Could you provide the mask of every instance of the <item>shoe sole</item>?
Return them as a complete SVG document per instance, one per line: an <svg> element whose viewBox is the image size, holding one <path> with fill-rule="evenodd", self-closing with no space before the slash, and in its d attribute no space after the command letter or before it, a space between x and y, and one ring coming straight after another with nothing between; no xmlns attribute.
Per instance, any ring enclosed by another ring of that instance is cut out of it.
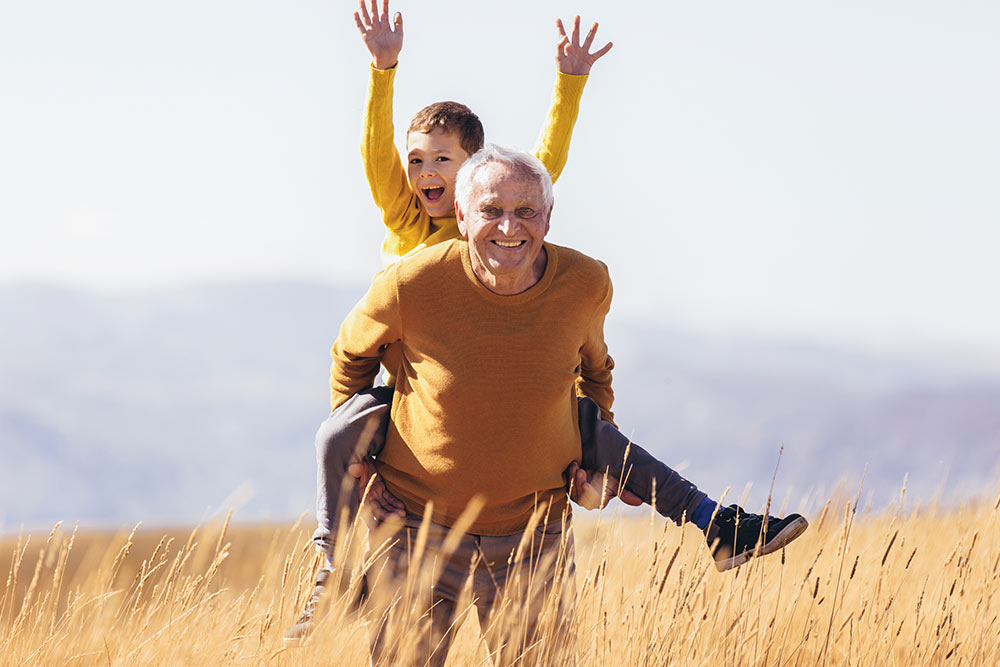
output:
<svg viewBox="0 0 1000 667"><path fill-rule="evenodd" d="M760 547L745 551L730 558L715 562L718 571L723 572L742 565L756 555L766 555L774 552L784 547L803 533L808 528L808 521L803 517L799 517L783 528L771 541Z"/></svg>

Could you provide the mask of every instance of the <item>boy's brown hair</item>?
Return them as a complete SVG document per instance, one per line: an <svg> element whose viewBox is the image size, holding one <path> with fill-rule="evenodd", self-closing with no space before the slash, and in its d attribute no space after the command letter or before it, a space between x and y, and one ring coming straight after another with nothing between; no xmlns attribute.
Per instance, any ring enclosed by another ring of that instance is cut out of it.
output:
<svg viewBox="0 0 1000 667"><path fill-rule="evenodd" d="M407 134L414 132L428 133L435 129L439 128L447 132L456 133L459 137L461 147L471 156L484 146L484 130L479 117L463 104L452 101L445 101L432 104L420 110L413 118L408 129Z"/></svg>

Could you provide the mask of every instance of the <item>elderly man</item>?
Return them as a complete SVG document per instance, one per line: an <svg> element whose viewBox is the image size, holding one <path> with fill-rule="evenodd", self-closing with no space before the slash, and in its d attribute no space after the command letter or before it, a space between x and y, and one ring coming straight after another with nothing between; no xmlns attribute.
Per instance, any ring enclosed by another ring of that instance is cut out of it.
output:
<svg viewBox="0 0 1000 667"><path fill-rule="evenodd" d="M402 356L386 440L376 466L387 490L406 506L408 528L415 529L430 502L432 521L440 527L452 527L475 496L481 499L481 509L465 530L469 537L461 541L435 587L433 645L447 630L472 557L482 553L481 568L489 568L490 576L475 577L473 594L485 629L490 608L507 576L510 558L535 510L544 506L549 522L539 527L541 548L531 555L544 560L552 550L564 549L564 564L572 568L572 550L560 539L568 497L563 472L581 457L576 385L610 417L612 363L604 341L603 324L611 302L611 283L605 265L578 252L546 243L553 201L551 182L543 166L532 156L489 146L469 159L458 178L456 193L459 229L468 241L449 241L424 250L382 272L343 324L333 351L331 390L344 401L371 385L387 345L400 342ZM406 560L406 539L399 539L389 558ZM433 655L443 661L447 636ZM444 528L431 535L443 539Z"/></svg>
<svg viewBox="0 0 1000 667"><path fill-rule="evenodd" d="M426 511L432 520L428 549L441 549L447 529L460 523L464 534L454 550L440 556L447 561L433 590L432 640L427 650L433 663L443 660L449 642L452 614L468 578L484 629L494 601L509 593L508 575L518 564L515 554L547 564L536 579L556 586L573 571L572 539L561 534L570 525L564 472L581 460L581 393L609 424L612 417L611 361L602 329L613 292L605 265L578 252L546 243L553 203L551 181L544 167L532 156L489 145L466 161L456 184L457 223L464 238L422 250L376 276L369 291L344 321L332 351L331 385L334 409L371 387L386 349L396 343L401 355L385 443L377 459L379 497L402 502L405 530L416 531ZM745 560L761 532L761 517L726 508L707 531L718 561L736 554ZM805 520L795 515L773 522L764 535L765 551L777 549L805 530ZM398 539L386 554L393 572L405 572L411 539ZM536 521L539 508L545 511L535 550L517 549L525 529ZM706 499L686 491L674 510L678 516ZM474 518L460 518L470 504L479 508ZM531 627L521 638L531 643ZM737 516L746 524L736 531Z"/></svg>

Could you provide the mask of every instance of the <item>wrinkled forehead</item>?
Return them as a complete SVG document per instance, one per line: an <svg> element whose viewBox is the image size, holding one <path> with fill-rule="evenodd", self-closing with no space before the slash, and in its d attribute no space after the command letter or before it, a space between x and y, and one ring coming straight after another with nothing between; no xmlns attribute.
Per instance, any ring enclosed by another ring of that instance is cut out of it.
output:
<svg viewBox="0 0 1000 667"><path fill-rule="evenodd" d="M536 174L526 168L515 165L499 162L492 162L484 165L476 171L472 177L473 187L472 194L474 199L503 197L521 200L529 200L540 201L544 200L544 190Z"/></svg>

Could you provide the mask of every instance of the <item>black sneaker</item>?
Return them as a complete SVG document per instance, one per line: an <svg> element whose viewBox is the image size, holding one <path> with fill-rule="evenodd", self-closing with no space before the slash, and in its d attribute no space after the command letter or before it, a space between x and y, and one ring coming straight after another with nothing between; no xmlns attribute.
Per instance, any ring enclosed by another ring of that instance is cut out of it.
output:
<svg viewBox="0 0 1000 667"><path fill-rule="evenodd" d="M718 570L724 571L740 566L755 555L765 555L781 549L804 532L808 526L807 520L799 514L792 514L782 519L767 516L766 535L763 535L765 518L761 515L748 513L735 504L731 506L719 509L707 533L707 540Z"/></svg>
<svg viewBox="0 0 1000 667"><path fill-rule="evenodd" d="M329 569L324 568L319 570L314 589L306 603L305 607L299 619L283 636L283 642L285 646L290 648L299 646L308 638L315 626L320 602L325 592L327 581L331 573Z"/></svg>

